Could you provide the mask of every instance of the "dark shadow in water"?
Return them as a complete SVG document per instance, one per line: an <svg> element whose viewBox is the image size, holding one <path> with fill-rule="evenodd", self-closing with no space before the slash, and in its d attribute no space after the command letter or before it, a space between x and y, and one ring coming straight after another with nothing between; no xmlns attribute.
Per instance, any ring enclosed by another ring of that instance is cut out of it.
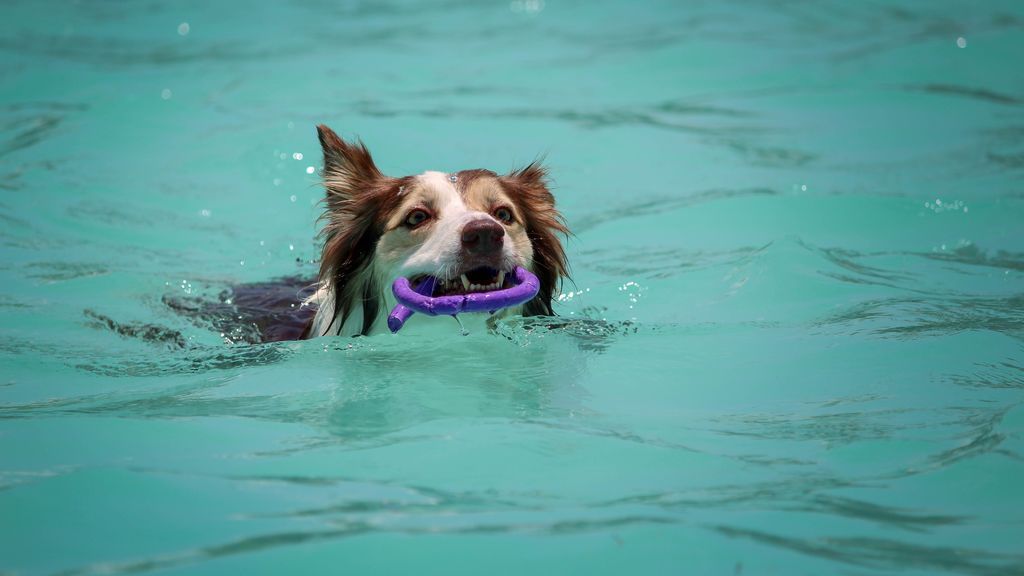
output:
<svg viewBox="0 0 1024 576"><path fill-rule="evenodd" d="M120 38L77 35L49 35L34 33L23 33L19 35L0 39L0 52L14 52L22 54L33 54L46 57L109 67L124 66L161 66L173 64L196 62L211 62L270 61L301 52L302 48L297 43L290 46L280 44L272 48L260 48L251 43L239 42L222 42L199 45L170 42L136 41Z"/></svg>
<svg viewBox="0 0 1024 576"><path fill-rule="evenodd" d="M680 273L717 266L736 266L746 262L770 246L769 244L761 247L743 247L732 250L716 252L710 251L699 251L689 252L675 248L654 248L623 245L612 248L593 249L582 251L579 265L618 278L628 278L645 277L651 279L660 279L673 277Z"/></svg>
<svg viewBox="0 0 1024 576"><path fill-rule="evenodd" d="M107 265L97 263L79 262L57 262L37 262L26 264L25 268L32 271L26 273L26 277L51 282L58 282L80 278L107 275L111 271Z"/></svg>
<svg viewBox="0 0 1024 576"><path fill-rule="evenodd" d="M802 417L797 417L791 414L747 414L714 420L728 424L727 428L715 429L714 432L730 436L748 436L761 439L807 441L822 442L829 446L836 446L869 440L886 439L905 426L894 423L897 419L892 417L910 412L910 410L892 410L865 412L856 411L848 412L819 414Z"/></svg>
<svg viewBox="0 0 1024 576"><path fill-rule="evenodd" d="M811 474L784 481L764 482L736 485L722 485L700 490L693 494L681 493L665 493L643 494L596 504L593 507L614 507L626 505L652 506L669 510L704 509L720 510L755 506L766 509L821 514L827 516L874 522L882 526L912 532L925 533L935 528L969 522L971 517L931 513L893 506L886 506L862 500L826 494L823 491L859 486L855 482Z"/></svg>
<svg viewBox="0 0 1024 576"><path fill-rule="evenodd" d="M970 265L1024 271L1024 253L998 250L991 256L975 244L962 246L950 251L938 252L906 253L904 254L942 261Z"/></svg>
<svg viewBox="0 0 1024 576"><path fill-rule="evenodd" d="M984 88L980 88L947 84L928 84L920 86L910 85L907 89L935 94L956 96L998 104L1007 105L1018 105L1024 102L1019 98Z"/></svg>
<svg viewBox="0 0 1024 576"><path fill-rule="evenodd" d="M115 363L101 362L76 364L76 367L85 371L111 377L166 376L172 374L195 374L218 370L226 370L271 364L282 361L290 355L290 351L284 348L268 345L248 346L242 345L229 347L205 347L188 350L179 355L164 355L151 358L134 358L130 360L122 360Z"/></svg>
<svg viewBox="0 0 1024 576"><path fill-rule="evenodd" d="M871 521L884 526L915 532L926 532L931 528L964 523L972 519L968 517L940 514L930 514L904 508L884 506L862 500L831 495L819 494L810 497L804 502L797 504L791 509L806 512L820 513L829 516Z"/></svg>
<svg viewBox="0 0 1024 576"><path fill-rule="evenodd" d="M88 110L87 106L80 104L41 101L41 102L11 104L0 108L8 116L0 125L0 157L31 147L52 136L62 124L69 114Z"/></svg>
<svg viewBox="0 0 1024 576"><path fill-rule="evenodd" d="M87 308L83 313L91 319L94 327L106 328L124 337L137 338L150 343L167 345L172 348L186 348L187 340L179 331L153 324L133 322L127 323L120 323L105 315L100 314Z"/></svg>
<svg viewBox="0 0 1024 576"><path fill-rule="evenodd" d="M754 143L748 140L742 140L734 138L724 138L713 142L725 146L742 157L751 164L760 166L780 168L798 168L806 165L814 161L818 158L816 154L779 146L768 146Z"/></svg>
<svg viewBox="0 0 1024 576"><path fill-rule="evenodd" d="M705 126L698 124L685 124L662 116L697 117L706 115L730 118L745 118L751 115L738 110L718 109L710 106L698 105L689 106L678 102L660 103L651 108L638 107L595 109L590 110L547 108L475 108L463 106L437 105L430 107L406 108L391 106L376 100L357 100L351 104L359 114L371 117L391 118L406 117L445 118L453 117L466 118L493 118L500 117L522 119L555 120L573 124L583 128L596 129L624 126L642 126L679 132L710 136L734 136L738 134L759 134L765 132L764 128L753 126Z"/></svg>
<svg viewBox="0 0 1024 576"><path fill-rule="evenodd" d="M571 318L559 316L547 317L532 317L526 318L518 317L502 321L492 330L497 334L515 343L522 343L531 338L535 333L544 332L569 336L583 351L605 352L617 336L623 336L637 333L640 328L637 323L630 321L610 322L599 318L606 309L589 307L580 311L580 316Z"/></svg>
<svg viewBox="0 0 1024 576"><path fill-rule="evenodd" d="M950 380L959 385L971 388L1024 389L1024 368L1011 359L997 364L989 363L975 363L976 368L970 375L956 375L950 376Z"/></svg>
<svg viewBox="0 0 1024 576"><path fill-rule="evenodd" d="M952 420L936 422L936 414L931 411L917 411L910 409L899 409L817 414L806 416L784 413L758 415L754 414L742 414L714 420L729 426L712 431L729 436L747 436L758 440L812 442L835 446L873 440L877 441L894 439L923 430L955 428L965 430L955 438L961 440L954 446L923 458L917 462L863 480L888 480L907 477L952 465L962 460L988 454L998 454L1015 459L1022 459L1021 455L1001 446L1007 437L998 431L999 425L1012 406L998 409L984 408L952 408L955 416Z"/></svg>
<svg viewBox="0 0 1024 576"><path fill-rule="evenodd" d="M436 525L421 527L383 527L360 520L334 520L336 527L320 530L281 532L242 538L225 544L205 547L176 554L169 554L135 562L115 563L105 563L101 566L88 565L55 573L60 576L75 576L100 572L115 574L140 573L188 565L213 559L273 550L277 548L377 533L414 535L458 534L473 535L515 533L532 533L542 535L572 534L601 531L638 524L668 524L677 523L674 519L658 516L641 516L637 515L595 520L590 519L566 520L553 522L527 521L521 524L515 523L493 524L485 523L441 529Z"/></svg>
<svg viewBox="0 0 1024 576"><path fill-rule="evenodd" d="M868 568L901 571L912 569L936 572L949 572L982 576L1000 576L1024 574L1024 555L1002 554L968 548L936 547L878 538L832 537L804 538L788 537L756 530L720 525L710 527L726 536L749 539L767 545L846 564Z"/></svg>
<svg viewBox="0 0 1024 576"><path fill-rule="evenodd" d="M318 517L328 518L336 515L396 513L404 514L436 512L440 510L457 510L461 513L508 511L542 511L546 504L558 504L558 499L531 491L520 493L503 492L500 498L491 490L473 491L451 491L415 484L375 481L374 485L398 492L390 497L346 497L341 501L334 501L328 505L285 510L278 512L251 514L246 518L295 518ZM350 483L366 483L356 479L340 477L264 476L233 476L230 480L243 482L278 483L297 487L314 486L343 486Z"/></svg>
<svg viewBox="0 0 1024 576"><path fill-rule="evenodd" d="M950 466L960 461L988 454L996 454L1020 461L1024 461L1024 456L1001 446L1008 436L997 431L1006 414L1013 406L994 410L971 408L959 408L960 416L953 424L969 428L966 433L959 435L964 440L961 444L931 456L922 468L926 471ZM916 468L910 472L917 472Z"/></svg>
<svg viewBox="0 0 1024 576"><path fill-rule="evenodd" d="M820 273L845 282L887 286L908 294L859 302L838 313L826 317L815 323L817 327L834 326L850 327L852 333L866 332L886 337L905 338L954 334L961 331L984 330L998 332L1017 339L1024 339L1024 293L1001 296L980 296L922 286L909 274L861 265L856 260L868 257L909 257L953 264L961 267L952 270L965 274L991 274L987 270L973 271L970 266L993 268L997 271L1024 271L1024 254L1000 250L991 255L972 244L951 251L935 252L881 252L865 254L844 250L811 248L818 251L831 262L855 274L849 275L826 271Z"/></svg>
<svg viewBox="0 0 1024 576"><path fill-rule="evenodd" d="M573 222L573 230L577 235L590 230L608 222L619 222L623 220L642 217L652 214L660 214L680 208L716 201L755 196L774 196L779 194L775 190L764 188L753 188L751 189L714 189L684 196L674 195L670 196L652 197L647 194L642 195L644 200L614 207L608 210L592 214Z"/></svg>
<svg viewBox="0 0 1024 576"><path fill-rule="evenodd" d="M816 326L849 325L852 329L850 333L867 332L886 337L909 338L924 336L943 336L965 331L980 330L998 332L1017 339L1024 339L1024 294L1001 297L944 296L898 297L871 300L857 304L838 314L830 316L818 322ZM870 319L876 324L862 324Z"/></svg>
<svg viewBox="0 0 1024 576"><path fill-rule="evenodd" d="M891 285L895 282L909 280L910 276L904 273L891 271L858 263L856 259L863 255L855 251L838 248L819 248L800 240L801 245L824 256L828 261L861 277L867 277L881 281L885 285Z"/></svg>
<svg viewBox="0 0 1024 576"><path fill-rule="evenodd" d="M513 118L517 120L530 119L566 122L585 129L603 129L619 127L643 127L701 136L707 145L721 146L737 154L750 164L771 167L800 167L815 161L819 156L805 151L759 143L754 140L772 130L763 126L722 123L723 118L731 120L753 117L752 113L700 104L692 104L676 101L665 102L646 107L612 108L586 110L574 109L506 107L485 109L466 106L439 105L413 108L392 106L376 100L356 100L351 105L362 116L385 118L415 117L432 118ZM710 123L700 123L706 116ZM684 117L692 122L681 122Z"/></svg>
<svg viewBox="0 0 1024 576"><path fill-rule="evenodd" d="M1004 168L1013 169L1020 169L1024 168L1024 153L1010 154L1003 154L992 152L988 152L986 155L989 161Z"/></svg>

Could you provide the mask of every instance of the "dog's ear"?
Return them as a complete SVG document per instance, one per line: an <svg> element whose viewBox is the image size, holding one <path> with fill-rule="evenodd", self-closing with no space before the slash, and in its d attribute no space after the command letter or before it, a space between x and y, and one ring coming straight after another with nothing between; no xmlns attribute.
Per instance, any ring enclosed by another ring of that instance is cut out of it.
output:
<svg viewBox="0 0 1024 576"><path fill-rule="evenodd" d="M559 234L568 236L569 231L562 216L555 207L555 199L548 187L547 170L536 160L522 169L515 170L499 179L513 199L521 208L520 213L524 215L526 230L534 249L533 266L541 286L538 296L526 304L523 311L524 316L541 315L553 315L551 299L561 279L568 276L568 264Z"/></svg>
<svg viewBox="0 0 1024 576"><path fill-rule="evenodd" d="M326 208L322 218L326 222L321 232L324 243L319 279L333 288L335 296L335 321L343 325L357 306L362 307L364 322L361 333L368 333L377 317L381 299L380 290L372 276L365 274L383 227L383 219L388 207L398 201L399 180L385 176L379 171L366 147L361 142L347 143L325 125L319 125L317 129L324 156L323 180L326 191Z"/></svg>
<svg viewBox="0 0 1024 576"><path fill-rule="evenodd" d="M377 168L369 152L360 140L350 144L341 139L335 132L325 125L319 125L317 129L324 156L323 178L328 208L341 210L351 208L353 200L362 195L377 191L382 183L388 179Z"/></svg>

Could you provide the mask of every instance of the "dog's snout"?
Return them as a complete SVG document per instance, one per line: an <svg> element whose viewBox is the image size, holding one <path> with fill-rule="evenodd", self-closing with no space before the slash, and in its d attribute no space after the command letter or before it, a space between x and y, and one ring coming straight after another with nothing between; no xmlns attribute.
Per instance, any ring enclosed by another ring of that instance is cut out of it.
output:
<svg viewBox="0 0 1024 576"><path fill-rule="evenodd" d="M462 245L465 250L473 254L489 254L500 250L505 232L503 227L495 221L487 219L482 219L469 222L463 228L461 238Z"/></svg>

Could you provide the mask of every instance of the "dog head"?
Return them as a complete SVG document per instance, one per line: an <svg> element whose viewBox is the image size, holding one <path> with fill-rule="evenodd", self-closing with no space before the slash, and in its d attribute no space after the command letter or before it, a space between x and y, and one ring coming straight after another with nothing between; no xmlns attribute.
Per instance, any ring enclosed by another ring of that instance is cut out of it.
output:
<svg viewBox="0 0 1024 576"><path fill-rule="evenodd" d="M558 235L569 233L548 189L545 169L536 162L505 175L478 169L451 173L431 172L398 178L386 176L379 171L367 149L360 143L347 143L324 125L317 127L324 155L323 179L326 190L320 282L333 296L330 324L337 330L359 311L363 322L354 330L361 334L369 333L385 311L385 290L398 275L414 280L430 275L439 280L435 295L497 290L506 286L516 266L526 267L539 277L541 285L539 295L522 307L522 315L551 315L551 297L567 270L566 257Z"/></svg>

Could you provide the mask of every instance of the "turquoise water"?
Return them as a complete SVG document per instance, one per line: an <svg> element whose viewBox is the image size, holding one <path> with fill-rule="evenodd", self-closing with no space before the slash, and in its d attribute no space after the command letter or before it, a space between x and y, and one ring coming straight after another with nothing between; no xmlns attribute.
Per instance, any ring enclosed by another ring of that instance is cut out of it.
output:
<svg viewBox="0 0 1024 576"><path fill-rule="evenodd" d="M634 3L597 1L430 2L116 3L6 2L0 32L0 574L166 573L723 574L1024 574L1024 18L1019 2ZM460 335L455 322L440 321L435 332L257 345L228 344L217 330L172 312L164 297L215 298L233 284L315 273L319 159L314 124L364 139L384 171L393 175L481 167L504 171L546 153L559 204L575 234L567 243L573 274L556 307L568 326L509 321L495 334Z"/></svg>

